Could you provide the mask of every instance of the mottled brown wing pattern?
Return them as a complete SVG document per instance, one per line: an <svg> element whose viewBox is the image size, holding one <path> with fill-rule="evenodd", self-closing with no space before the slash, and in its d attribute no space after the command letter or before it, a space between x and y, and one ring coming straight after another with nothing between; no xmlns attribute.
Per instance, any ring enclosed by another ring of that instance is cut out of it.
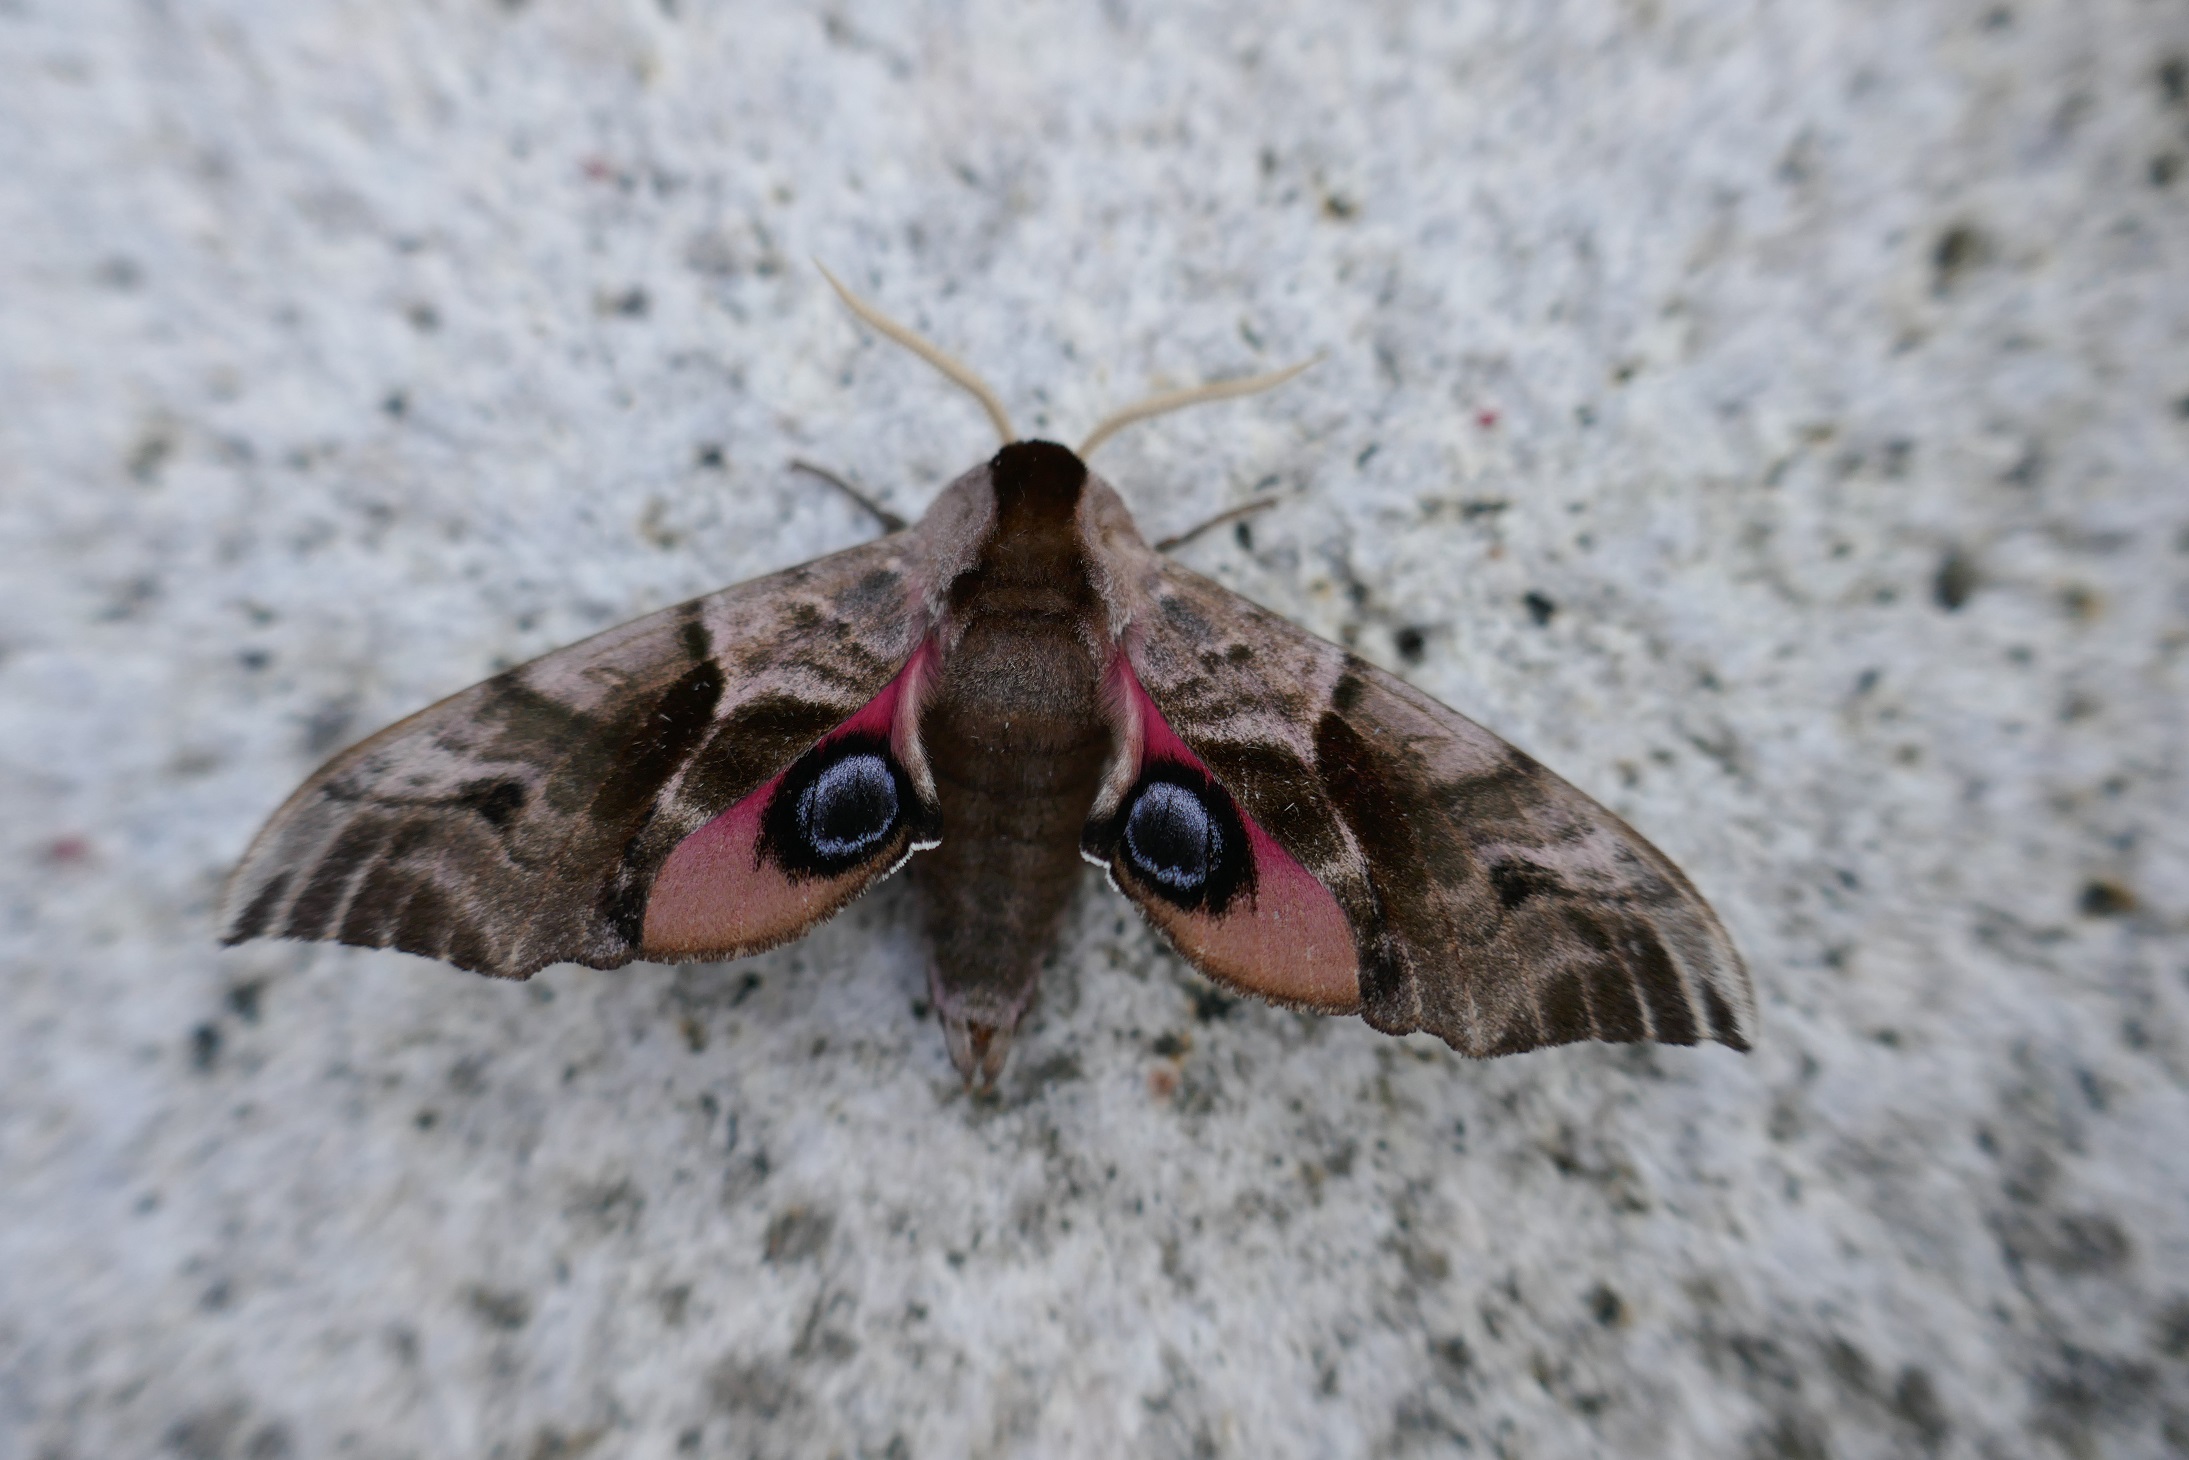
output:
<svg viewBox="0 0 2189 1460"><path fill-rule="evenodd" d="M263 828L228 885L222 917L225 942L277 936L402 949L499 976L522 977L558 960L611 968L638 956L648 886L662 861L685 835L786 767L819 736L873 698L907 662L925 630L923 598L933 555L918 528L656 613L501 674L418 713L337 756L303 785Z"/></svg>
<svg viewBox="0 0 2189 1460"><path fill-rule="evenodd" d="M1749 1043L1755 1008L1746 970L1711 909L1672 863L1619 818L1487 730L1336 646L1163 559L1090 513L1090 536L1105 557L1105 583L1141 684L1175 729L1248 811L1333 892L1356 932L1363 1018L1386 1033L1430 1030L1464 1053L1488 1056L1578 1040Z"/></svg>
<svg viewBox="0 0 2189 1460"><path fill-rule="evenodd" d="M1676 866L1623 821L1525 754L1383 671L1355 660L1340 678L1317 728L1317 764L1342 801L1366 851L1385 919L1380 956L1364 966L1364 999L1371 1022L1429 1029L1470 1053L1497 1054L1583 1039L1690 1044L1710 1039L1745 1051L1753 1023L1753 996L1745 968L1714 913Z"/></svg>

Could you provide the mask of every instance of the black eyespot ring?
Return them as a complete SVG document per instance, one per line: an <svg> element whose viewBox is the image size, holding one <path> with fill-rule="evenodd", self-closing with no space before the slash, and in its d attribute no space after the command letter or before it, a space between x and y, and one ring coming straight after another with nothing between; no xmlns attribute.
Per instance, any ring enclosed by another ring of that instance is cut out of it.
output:
<svg viewBox="0 0 2189 1460"><path fill-rule="evenodd" d="M909 807L916 806L908 779L880 737L845 737L808 753L789 769L762 816L760 852L792 876L835 877L869 861L897 839Z"/></svg>
<svg viewBox="0 0 2189 1460"><path fill-rule="evenodd" d="M1240 893L1252 891L1254 876L1252 855L1242 818L1228 792L1195 768L1167 763L1145 766L1140 782L1125 799L1117 819L1105 838L1133 879L1152 894L1183 909L1220 915Z"/></svg>

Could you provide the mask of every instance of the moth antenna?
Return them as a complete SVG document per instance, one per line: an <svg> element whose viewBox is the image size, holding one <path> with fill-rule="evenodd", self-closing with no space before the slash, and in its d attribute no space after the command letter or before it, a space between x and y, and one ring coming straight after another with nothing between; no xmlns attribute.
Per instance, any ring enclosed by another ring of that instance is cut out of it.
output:
<svg viewBox="0 0 2189 1460"><path fill-rule="evenodd" d="M853 293L815 258L814 263L848 308L860 319L879 332L917 355L976 398L988 415L1003 444L1008 445L1018 439L998 398L968 366Z"/></svg>
<svg viewBox="0 0 2189 1460"><path fill-rule="evenodd" d="M1320 361L1324 357L1320 353L1308 359L1274 372L1249 377L1213 382L1157 395L1114 413L1100 422L1078 448L1078 455L1084 458L1117 431L1140 421L1202 403L1246 396L1273 389L1289 381Z"/></svg>

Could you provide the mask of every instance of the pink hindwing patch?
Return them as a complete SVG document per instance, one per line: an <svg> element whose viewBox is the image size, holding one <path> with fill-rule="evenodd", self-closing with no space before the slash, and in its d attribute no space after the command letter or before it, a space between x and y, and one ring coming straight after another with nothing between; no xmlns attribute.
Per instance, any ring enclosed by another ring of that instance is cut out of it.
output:
<svg viewBox="0 0 2189 1460"><path fill-rule="evenodd" d="M1124 788L1096 836L1111 879L1197 968L1227 984L1278 1003L1330 1012L1352 1012L1359 1007L1358 960L1350 924L1331 892L1242 808L1201 759L1174 733L1121 655L1115 660L1108 689L1112 713L1124 741Z"/></svg>
<svg viewBox="0 0 2189 1460"><path fill-rule="evenodd" d="M684 839L667 857L653 884L644 920L643 953L658 959L730 958L756 952L795 937L901 865L910 852L933 843L933 784L917 738L918 703L933 666L933 646L925 643L879 695L821 738L798 760Z"/></svg>

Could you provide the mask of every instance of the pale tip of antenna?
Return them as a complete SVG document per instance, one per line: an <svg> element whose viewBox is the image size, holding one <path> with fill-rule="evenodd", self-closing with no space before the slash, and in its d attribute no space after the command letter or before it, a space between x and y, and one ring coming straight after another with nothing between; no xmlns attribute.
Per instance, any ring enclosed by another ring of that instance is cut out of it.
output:
<svg viewBox="0 0 2189 1460"><path fill-rule="evenodd" d="M856 313L861 303L833 272L815 255L809 255L810 261L846 305L852 307Z"/></svg>

